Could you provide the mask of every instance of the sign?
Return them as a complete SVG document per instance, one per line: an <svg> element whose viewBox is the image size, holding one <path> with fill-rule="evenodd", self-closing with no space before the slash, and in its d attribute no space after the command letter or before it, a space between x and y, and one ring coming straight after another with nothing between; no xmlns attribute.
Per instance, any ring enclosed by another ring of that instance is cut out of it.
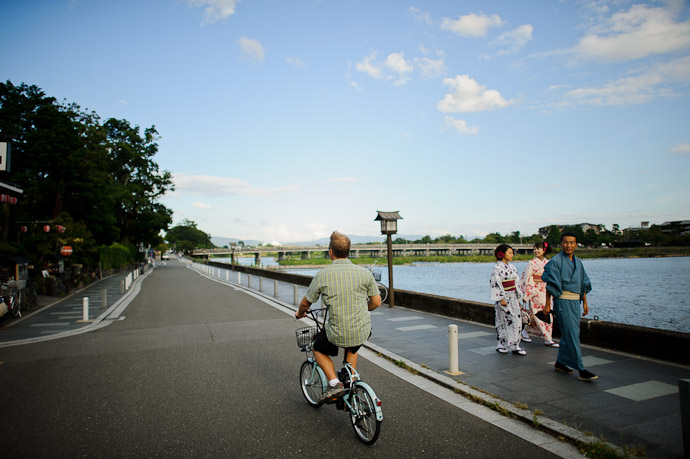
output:
<svg viewBox="0 0 690 459"><path fill-rule="evenodd" d="M10 144L5 142L0 142L0 171L5 171L10 172L10 167L11 151Z"/></svg>

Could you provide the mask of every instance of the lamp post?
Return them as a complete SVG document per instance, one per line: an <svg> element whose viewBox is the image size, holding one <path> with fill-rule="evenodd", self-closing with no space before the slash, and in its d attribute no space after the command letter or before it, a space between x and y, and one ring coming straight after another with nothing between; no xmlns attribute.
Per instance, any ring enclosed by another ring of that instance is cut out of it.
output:
<svg viewBox="0 0 690 459"><path fill-rule="evenodd" d="M394 308L394 288L393 283L392 242L392 235L397 233L397 220L403 218L399 215L399 211L391 212L387 212L377 211L378 214L374 221L381 221L381 233L387 236L388 266L389 290L389 307Z"/></svg>

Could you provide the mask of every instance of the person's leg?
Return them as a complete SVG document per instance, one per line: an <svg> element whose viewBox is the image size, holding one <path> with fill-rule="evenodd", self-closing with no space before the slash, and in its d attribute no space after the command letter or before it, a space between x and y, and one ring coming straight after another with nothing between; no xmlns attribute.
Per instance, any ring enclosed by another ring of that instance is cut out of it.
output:
<svg viewBox="0 0 690 459"><path fill-rule="evenodd" d="M324 372L329 381L337 378L333 362L329 356L315 350L313 351L315 359Z"/></svg>
<svg viewBox="0 0 690 459"><path fill-rule="evenodd" d="M346 362L347 362L351 365L353 369L357 369L356 368L358 357L358 353L354 353L348 350L346 350Z"/></svg>

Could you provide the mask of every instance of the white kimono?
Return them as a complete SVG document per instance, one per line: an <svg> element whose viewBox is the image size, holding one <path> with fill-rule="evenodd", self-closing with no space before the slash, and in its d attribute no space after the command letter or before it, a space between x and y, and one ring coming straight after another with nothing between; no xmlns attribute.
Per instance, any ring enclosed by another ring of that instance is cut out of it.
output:
<svg viewBox="0 0 690 459"><path fill-rule="evenodd" d="M497 261L494 267L490 281L491 289L491 300L495 302L495 323L498 343L498 347L502 347L511 350L518 350L521 338L522 322L520 308L520 304L522 297L521 289L519 287L519 278L517 270L512 264L507 264L502 261ZM501 305L501 300L506 300L506 306Z"/></svg>

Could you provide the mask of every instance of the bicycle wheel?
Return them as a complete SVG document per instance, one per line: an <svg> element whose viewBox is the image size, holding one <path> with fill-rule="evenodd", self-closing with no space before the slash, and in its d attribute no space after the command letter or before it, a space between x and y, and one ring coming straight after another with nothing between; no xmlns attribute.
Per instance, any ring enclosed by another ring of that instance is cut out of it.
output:
<svg viewBox="0 0 690 459"><path fill-rule="evenodd" d="M11 313L13 317L21 317L21 302L22 296L21 291L16 291L11 294L9 308Z"/></svg>
<svg viewBox="0 0 690 459"><path fill-rule="evenodd" d="M377 284L380 292L382 304L387 299L388 295L388 291L387 287L382 284Z"/></svg>
<svg viewBox="0 0 690 459"><path fill-rule="evenodd" d="M302 365L300 371L300 386L304 396L310 406L319 408L321 406L320 399L323 394L323 383L319 371L316 371L314 362L306 361Z"/></svg>
<svg viewBox="0 0 690 459"><path fill-rule="evenodd" d="M377 439L379 435L381 421L377 421L374 402L369 394L369 392L360 386L355 385L350 401L352 406L351 411L351 421L355 432L360 441L369 445L374 443Z"/></svg>

